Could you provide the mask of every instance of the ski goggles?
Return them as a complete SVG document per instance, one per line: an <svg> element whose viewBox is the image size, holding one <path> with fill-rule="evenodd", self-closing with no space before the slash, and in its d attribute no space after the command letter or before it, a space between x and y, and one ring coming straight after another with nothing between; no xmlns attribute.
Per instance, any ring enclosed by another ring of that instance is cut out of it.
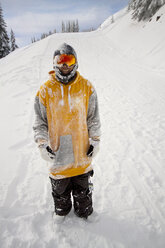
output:
<svg viewBox="0 0 165 248"><path fill-rule="evenodd" d="M60 67L64 64L68 64L66 65L71 66L75 64L76 63L76 59L74 55L70 54L62 54L60 55L56 55L54 59L54 65L58 67Z"/></svg>

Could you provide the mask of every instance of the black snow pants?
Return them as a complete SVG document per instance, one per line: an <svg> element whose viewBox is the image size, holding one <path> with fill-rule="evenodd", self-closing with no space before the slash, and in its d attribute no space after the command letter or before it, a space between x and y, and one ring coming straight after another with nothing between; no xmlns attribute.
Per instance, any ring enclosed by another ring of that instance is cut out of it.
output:
<svg viewBox="0 0 165 248"><path fill-rule="evenodd" d="M52 195L54 200L55 210L56 214L59 215L63 216L67 215L70 211L72 207L72 204L71 195L72 193L73 199L74 209L75 213L77 216L86 218L93 212L92 201L92 193L90 189L89 188L89 180L90 176L93 176L93 171L90 172L82 175L61 179L54 179L50 178L52 187Z"/></svg>

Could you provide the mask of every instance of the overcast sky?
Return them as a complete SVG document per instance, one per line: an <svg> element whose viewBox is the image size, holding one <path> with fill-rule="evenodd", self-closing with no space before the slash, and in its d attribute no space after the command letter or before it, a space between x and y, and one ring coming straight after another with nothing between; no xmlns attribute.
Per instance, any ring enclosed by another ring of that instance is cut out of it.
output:
<svg viewBox="0 0 165 248"><path fill-rule="evenodd" d="M55 28L58 32L62 30L61 29L61 21L74 20L78 19L80 28L80 32L81 31L91 28L96 28L107 18L111 15L128 5L129 0L0 0L3 11L4 18L6 22L8 27L8 32L12 28L16 36L17 43L20 47L31 43L31 36L40 37L41 33L46 32L53 31Z"/></svg>

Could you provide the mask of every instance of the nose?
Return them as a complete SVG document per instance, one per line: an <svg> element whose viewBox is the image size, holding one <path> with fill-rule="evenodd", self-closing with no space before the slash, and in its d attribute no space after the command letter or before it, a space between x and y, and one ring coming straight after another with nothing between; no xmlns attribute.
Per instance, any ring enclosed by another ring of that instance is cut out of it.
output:
<svg viewBox="0 0 165 248"><path fill-rule="evenodd" d="M69 68L68 67L68 66L65 62L63 65L63 67Z"/></svg>

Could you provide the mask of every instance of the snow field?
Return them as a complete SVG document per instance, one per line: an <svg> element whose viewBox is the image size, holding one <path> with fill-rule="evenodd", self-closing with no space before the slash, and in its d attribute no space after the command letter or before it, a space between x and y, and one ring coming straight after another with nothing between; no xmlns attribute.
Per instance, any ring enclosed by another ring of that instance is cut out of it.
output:
<svg viewBox="0 0 165 248"><path fill-rule="evenodd" d="M165 172L164 168L165 128L164 95L165 91L164 80L164 65L161 61L162 53L165 54L163 39L162 25L157 31L160 35L151 42L148 52L148 58L144 59L144 51L139 49L145 44L139 44L137 36L133 44L132 36L135 32L139 32L139 41L143 37L146 45L149 38L153 36L153 27L156 23L149 23L146 27L146 31L141 32L141 25L131 25L132 33L130 30L130 16L123 13L113 25L103 25L101 29L92 33L66 34L53 35L41 41L16 51L0 61L0 109L2 116L0 132L2 153L0 166L1 170L0 181L0 246L4 248L9 247L31 247L35 248L42 247L51 247L106 248L164 248L165 240L165 184L164 180ZM40 85L48 79L47 72L52 69L52 58L54 50L64 41L73 46L77 52L80 73L92 82L98 94L101 120L102 124L102 139L99 156L93 161L95 173L93 180L94 186L93 198L95 211L99 214L99 221L95 223L89 223L76 217L72 211L67 217L64 223L60 225L53 225L52 220L53 203L47 167L44 161L42 161L33 139L32 127L34 115L33 106L34 97ZM155 57L152 52L158 40L163 50L155 49ZM127 35L123 37L124 27Z"/></svg>

